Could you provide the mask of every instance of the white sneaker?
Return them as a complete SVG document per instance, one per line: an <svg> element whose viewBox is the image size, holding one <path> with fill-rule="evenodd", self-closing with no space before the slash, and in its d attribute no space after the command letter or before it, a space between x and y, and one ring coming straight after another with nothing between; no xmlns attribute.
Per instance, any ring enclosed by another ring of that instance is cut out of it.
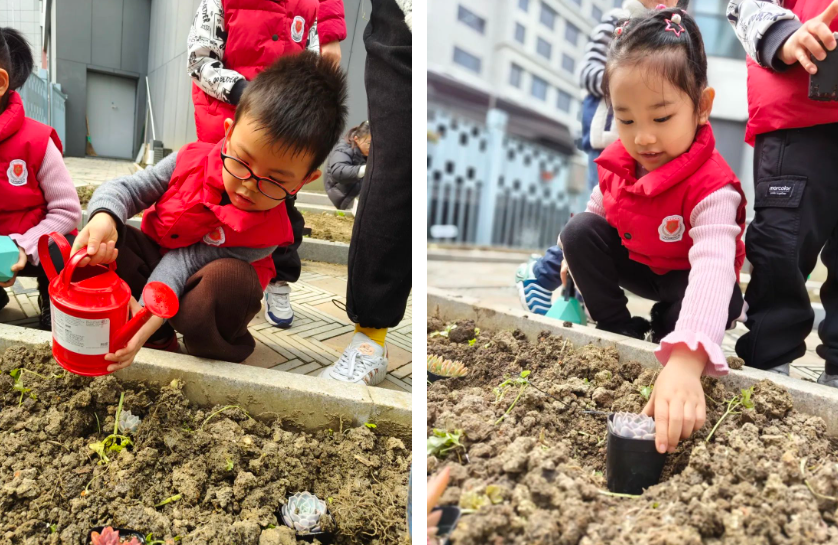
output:
<svg viewBox="0 0 838 545"><path fill-rule="evenodd" d="M372 386L379 384L386 377L388 364L387 350L361 332L355 332L350 345L346 348L336 364L323 370L319 376L345 382L364 384Z"/></svg>
<svg viewBox="0 0 838 545"><path fill-rule="evenodd" d="M270 283L265 292L266 307L265 310L265 319L274 326L286 329L291 327L294 316L289 297L292 289L285 283Z"/></svg>

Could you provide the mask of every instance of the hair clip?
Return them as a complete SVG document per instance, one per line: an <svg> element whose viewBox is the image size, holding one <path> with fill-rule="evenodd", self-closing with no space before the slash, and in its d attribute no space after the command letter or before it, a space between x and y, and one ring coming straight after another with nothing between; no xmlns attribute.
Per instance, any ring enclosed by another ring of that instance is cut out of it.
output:
<svg viewBox="0 0 838 545"><path fill-rule="evenodd" d="M680 16L676 13L672 18L672 20L668 19L664 19L667 24L665 31L666 32L672 31L679 39L682 33L686 32L684 28L680 23ZM674 23L677 27L677 28L671 25Z"/></svg>
<svg viewBox="0 0 838 545"><path fill-rule="evenodd" d="M681 17L680 14L676 13L672 15L671 21L674 23L680 25L681 21Z"/></svg>
<svg viewBox="0 0 838 545"><path fill-rule="evenodd" d="M655 8L656 10L660 10L667 9L666 5L662 4L657 4Z"/></svg>
<svg viewBox="0 0 838 545"><path fill-rule="evenodd" d="M626 21L616 28L615 27L614 36L616 38L620 37L623 33L625 28L629 25L629 20L626 20Z"/></svg>

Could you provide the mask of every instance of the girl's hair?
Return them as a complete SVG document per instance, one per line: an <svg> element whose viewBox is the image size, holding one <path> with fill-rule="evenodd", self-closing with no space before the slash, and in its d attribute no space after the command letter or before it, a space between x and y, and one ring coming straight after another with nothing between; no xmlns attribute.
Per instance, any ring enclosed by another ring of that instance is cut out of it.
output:
<svg viewBox="0 0 838 545"><path fill-rule="evenodd" d="M355 147L354 137L363 138L370 134L370 127L368 121L363 121L362 123L355 127L349 130L346 136L346 140Z"/></svg>
<svg viewBox="0 0 838 545"><path fill-rule="evenodd" d="M702 92L707 85L707 62L702 37L695 20L681 8L652 9L643 15L619 23L609 50L602 85L607 103L610 105L609 79L616 67L642 65L646 68L654 71L688 95L697 111ZM672 20L674 16L676 21L680 18L679 24Z"/></svg>
<svg viewBox="0 0 838 545"><path fill-rule="evenodd" d="M15 90L23 86L34 68L34 61L30 45L19 31L10 27L1 27L0 32L0 67L8 72L9 80L9 91Z"/></svg>

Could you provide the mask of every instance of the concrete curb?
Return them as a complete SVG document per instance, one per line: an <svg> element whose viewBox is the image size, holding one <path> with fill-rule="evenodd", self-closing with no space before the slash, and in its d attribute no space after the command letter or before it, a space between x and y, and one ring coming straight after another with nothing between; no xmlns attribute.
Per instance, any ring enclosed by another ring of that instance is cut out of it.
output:
<svg viewBox="0 0 838 545"><path fill-rule="evenodd" d="M483 304L478 299L456 294L428 286L428 316L438 315L445 321L471 319L482 328L498 330L518 329L533 340L540 332L545 331L562 336L577 345L591 344L604 347L616 347L621 360L637 360L643 367L655 368L660 366L654 354L656 345L583 326L564 327L561 322L517 309L496 305ZM720 381L733 388L746 388L763 379L768 379L786 388L792 396L796 410L823 418L829 435L838 437L838 390L828 387L764 371L747 368L739 371L733 370Z"/></svg>
<svg viewBox="0 0 838 545"><path fill-rule="evenodd" d="M131 366L114 374L121 380L140 381L157 385L166 385L176 378L185 382L185 397L202 406L239 404L255 417L279 415L285 421L297 427L311 431L328 428L337 430L342 426L361 426L366 422L376 423L378 432L410 439L411 425L411 394L384 389L344 383L308 376L265 369L155 350L142 349ZM0 351L14 345L35 346L52 340L50 332L0 324Z"/></svg>

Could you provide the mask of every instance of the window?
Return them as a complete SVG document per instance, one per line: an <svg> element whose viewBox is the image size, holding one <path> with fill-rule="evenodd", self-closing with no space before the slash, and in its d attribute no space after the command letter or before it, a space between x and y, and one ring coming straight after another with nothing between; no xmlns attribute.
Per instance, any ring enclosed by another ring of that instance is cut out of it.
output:
<svg viewBox="0 0 838 545"><path fill-rule="evenodd" d="M570 43L575 46L578 42L579 33L580 33L579 29L569 22L567 22L566 25L565 39Z"/></svg>
<svg viewBox="0 0 838 545"><path fill-rule="evenodd" d="M580 6L581 6L582 1L580 0L573 0L573 2Z"/></svg>
<svg viewBox="0 0 838 545"><path fill-rule="evenodd" d="M695 4L691 6L690 10L699 28L704 39L706 56L711 56L731 58L744 60L746 56L745 52L735 34L730 36L729 22L726 17L726 5L716 0L696 0Z"/></svg>
<svg viewBox="0 0 838 545"><path fill-rule="evenodd" d="M592 5L592 17L594 21L595 24L599 24L602 20L603 16L603 11L598 7L594 5L593 7Z"/></svg>
<svg viewBox="0 0 838 545"><path fill-rule="evenodd" d="M458 20L468 26L472 28L481 34L485 34L485 20L467 9L460 5L458 8Z"/></svg>
<svg viewBox="0 0 838 545"><path fill-rule="evenodd" d="M512 63L511 65L509 82L513 87L520 88L523 75L523 69L519 65Z"/></svg>
<svg viewBox="0 0 838 545"><path fill-rule="evenodd" d="M558 91L557 107L561 110L566 112L570 112L571 106L571 95L561 90Z"/></svg>
<svg viewBox="0 0 838 545"><path fill-rule="evenodd" d="M623 0L614 0L613 5L614 8L621 8L623 4Z"/></svg>
<svg viewBox="0 0 838 545"><path fill-rule="evenodd" d="M517 22L515 25L515 40L521 44L524 44L525 40L525 27Z"/></svg>
<svg viewBox="0 0 838 545"><path fill-rule="evenodd" d="M532 81L531 94L535 97L541 100L545 101L547 92L548 85L546 81L534 75L533 74Z"/></svg>
<svg viewBox="0 0 838 545"><path fill-rule="evenodd" d="M481 59L455 46L454 51L454 62L474 72L479 74L481 70Z"/></svg>
<svg viewBox="0 0 838 545"><path fill-rule="evenodd" d="M573 74L575 70L575 60L571 57L563 53L562 58L562 68L568 72Z"/></svg>
<svg viewBox="0 0 838 545"><path fill-rule="evenodd" d="M555 21L557 17L557 12L547 5L543 3L541 5L540 22L549 28L554 30Z"/></svg>
<svg viewBox="0 0 838 545"><path fill-rule="evenodd" d="M539 37L537 40L537 53L543 57L549 60L551 57L551 53L552 47L550 43L543 39Z"/></svg>
<svg viewBox="0 0 838 545"><path fill-rule="evenodd" d="M518 0L518 5L520 9L526 12L528 11L529 1L530 0Z"/></svg>

